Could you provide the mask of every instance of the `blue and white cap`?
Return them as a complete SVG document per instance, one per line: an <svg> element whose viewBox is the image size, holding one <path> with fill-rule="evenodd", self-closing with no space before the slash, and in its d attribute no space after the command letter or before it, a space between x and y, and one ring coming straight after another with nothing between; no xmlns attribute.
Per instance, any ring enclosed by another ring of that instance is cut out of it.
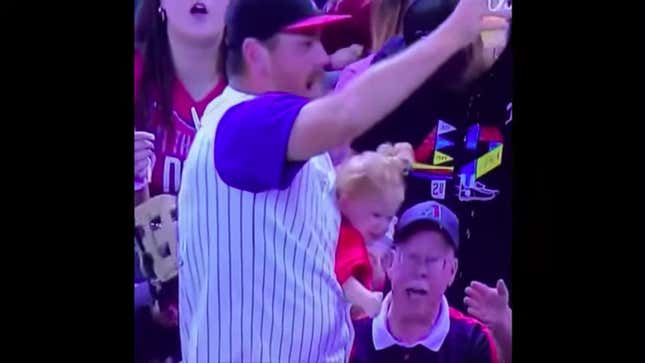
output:
<svg viewBox="0 0 645 363"><path fill-rule="evenodd" d="M434 222L443 230L445 230L452 240L453 245L457 250L459 246L459 221L455 213L445 206L435 201L427 201L416 204L405 211L401 216L396 226L396 232L400 231L414 222L425 220Z"/></svg>

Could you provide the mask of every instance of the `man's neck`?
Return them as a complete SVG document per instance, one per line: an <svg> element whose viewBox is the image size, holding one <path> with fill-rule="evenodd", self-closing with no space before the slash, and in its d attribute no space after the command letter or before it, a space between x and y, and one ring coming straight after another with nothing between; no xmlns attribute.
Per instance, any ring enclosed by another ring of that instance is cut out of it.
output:
<svg viewBox="0 0 645 363"><path fill-rule="evenodd" d="M247 94L253 95L257 95L274 90L267 82L261 81L253 77L246 75L236 75L229 77L229 85L234 89L240 92Z"/></svg>
<svg viewBox="0 0 645 363"><path fill-rule="evenodd" d="M206 96L218 82L221 76L218 71L220 36L219 34L217 40L211 41L205 47L204 43L191 44L184 41L178 36L169 31L168 34L171 52L176 75L190 94L194 100L200 100Z"/></svg>
<svg viewBox="0 0 645 363"><path fill-rule="evenodd" d="M402 311L396 307L394 299L392 299L391 304L386 317L386 324L392 335L401 342L408 344L413 344L424 339L428 336L433 325L436 320L442 302L439 301L429 306L429 310L425 317L421 319L418 317L407 317Z"/></svg>

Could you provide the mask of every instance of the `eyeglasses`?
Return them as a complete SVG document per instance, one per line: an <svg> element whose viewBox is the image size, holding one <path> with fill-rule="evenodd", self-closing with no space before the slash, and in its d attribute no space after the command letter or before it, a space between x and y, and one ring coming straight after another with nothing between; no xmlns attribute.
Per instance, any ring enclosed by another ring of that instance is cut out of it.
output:
<svg viewBox="0 0 645 363"><path fill-rule="evenodd" d="M418 255L414 253L406 253L400 250L394 250L398 252L397 253L400 264L401 263L407 268L411 269L413 268L417 269L424 266L430 271L436 272L444 269L446 265L447 259L446 257L423 257Z"/></svg>

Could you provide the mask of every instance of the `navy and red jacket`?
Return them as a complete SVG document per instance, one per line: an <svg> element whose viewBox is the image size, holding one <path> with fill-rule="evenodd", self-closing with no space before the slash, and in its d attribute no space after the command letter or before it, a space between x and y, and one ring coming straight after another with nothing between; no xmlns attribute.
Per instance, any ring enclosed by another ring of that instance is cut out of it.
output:
<svg viewBox="0 0 645 363"><path fill-rule="evenodd" d="M372 333L372 319L366 318L354 322L355 334L354 345L350 359L350 363L389 363L394 362L427 363L498 363L498 355L489 329L476 319L467 316L453 308L449 308L450 329L439 350L435 352L420 344L410 348L394 345L378 351L374 347Z"/></svg>

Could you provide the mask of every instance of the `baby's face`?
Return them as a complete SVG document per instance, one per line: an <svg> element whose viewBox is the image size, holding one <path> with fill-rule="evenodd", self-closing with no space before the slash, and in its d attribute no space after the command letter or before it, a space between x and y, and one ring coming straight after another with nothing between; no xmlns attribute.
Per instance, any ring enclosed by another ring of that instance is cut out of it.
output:
<svg viewBox="0 0 645 363"><path fill-rule="evenodd" d="M361 234L368 245L374 241L382 239L387 232L391 222L400 206L400 202L397 198L390 196L382 197L384 196L367 195L363 195L348 197L342 197L340 201L341 212Z"/></svg>

